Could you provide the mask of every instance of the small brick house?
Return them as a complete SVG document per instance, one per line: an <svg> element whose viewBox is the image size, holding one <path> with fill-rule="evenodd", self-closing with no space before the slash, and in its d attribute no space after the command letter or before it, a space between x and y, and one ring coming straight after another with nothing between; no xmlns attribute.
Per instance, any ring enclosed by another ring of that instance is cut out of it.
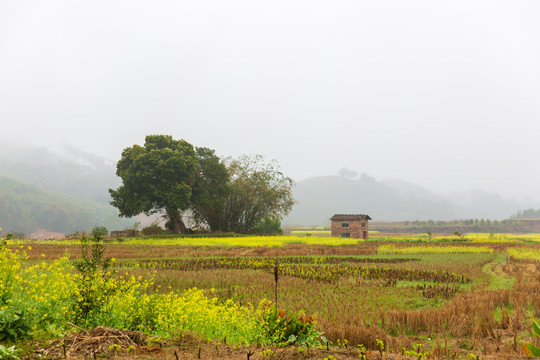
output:
<svg viewBox="0 0 540 360"><path fill-rule="evenodd" d="M331 235L334 237L356 238L367 239L368 237L368 220L372 220L368 215L360 214L336 214L330 218L331 222Z"/></svg>

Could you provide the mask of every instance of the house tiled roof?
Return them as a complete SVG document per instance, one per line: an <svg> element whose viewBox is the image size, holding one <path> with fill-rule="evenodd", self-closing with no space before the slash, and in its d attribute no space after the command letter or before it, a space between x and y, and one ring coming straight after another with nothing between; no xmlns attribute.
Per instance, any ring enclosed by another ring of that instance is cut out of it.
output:
<svg viewBox="0 0 540 360"><path fill-rule="evenodd" d="M372 220L369 215L359 214L336 214L330 218L330 220L335 221L345 221L364 220Z"/></svg>

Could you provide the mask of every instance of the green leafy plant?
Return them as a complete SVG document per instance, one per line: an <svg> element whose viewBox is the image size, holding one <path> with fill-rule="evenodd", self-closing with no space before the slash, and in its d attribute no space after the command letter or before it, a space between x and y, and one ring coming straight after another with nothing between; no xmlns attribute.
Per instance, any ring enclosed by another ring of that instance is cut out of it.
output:
<svg viewBox="0 0 540 360"><path fill-rule="evenodd" d="M381 358L383 357L383 353L385 349L385 345L383 341L379 339L375 339L377 348L378 352L379 351Z"/></svg>
<svg viewBox="0 0 540 360"><path fill-rule="evenodd" d="M9 309L0 310L0 340L17 341L18 339L28 337L30 332L31 328L26 318L26 314L24 310L20 310L10 311Z"/></svg>
<svg viewBox="0 0 540 360"><path fill-rule="evenodd" d="M421 352L422 344L416 344L416 349L406 350L404 347L402 350L402 354L405 355L416 357L419 360L420 360L427 357L429 354L429 352Z"/></svg>
<svg viewBox="0 0 540 360"><path fill-rule="evenodd" d="M80 240L82 257L74 265L77 270L85 277L91 277L96 273L98 269L107 270L111 264L111 259L103 257L105 252L105 246L101 235L95 235L89 240L84 234Z"/></svg>
<svg viewBox="0 0 540 360"><path fill-rule="evenodd" d="M342 339L338 339L337 342L337 346L339 347L343 347L348 348L348 340L346 339L340 340Z"/></svg>
<svg viewBox="0 0 540 360"><path fill-rule="evenodd" d="M333 355L329 355L329 356L322 359L317 359L320 360L336 360L334 356Z"/></svg>
<svg viewBox="0 0 540 360"><path fill-rule="evenodd" d="M367 348L362 344L357 345L357 346L360 352L359 357L360 360L366 360L367 358L367 353L366 355Z"/></svg>
<svg viewBox="0 0 540 360"><path fill-rule="evenodd" d="M96 226L98 225L94 226L91 232L92 235L95 236L105 236L109 234L109 232L107 228L103 226Z"/></svg>
<svg viewBox="0 0 540 360"><path fill-rule="evenodd" d="M111 258L104 259L105 248L102 237L95 235L90 239L83 235L80 240L82 257L74 265L76 269L81 275L78 286L78 298L74 305L75 322L82 323L88 319L89 315L97 313L107 301L118 289L112 278L111 273L107 271L111 264L112 260Z"/></svg>
<svg viewBox="0 0 540 360"><path fill-rule="evenodd" d="M254 232L259 234L270 235L282 235L283 231L281 227L281 220L277 217L273 217L267 216L254 227Z"/></svg>
<svg viewBox="0 0 540 360"><path fill-rule="evenodd" d="M0 345L0 360L19 359L19 357L15 355L22 350L20 349L16 349L15 346L10 346L12 347L7 348L2 345Z"/></svg>
<svg viewBox="0 0 540 360"><path fill-rule="evenodd" d="M260 353L263 357L272 358L275 354L273 350L269 349L266 349L264 350Z"/></svg>
<svg viewBox="0 0 540 360"><path fill-rule="evenodd" d="M320 344L322 334L315 329L317 324L312 316L306 316L303 310L296 312L289 312L287 315L283 309L278 309L275 303L261 302L260 313L262 322L264 337L271 343L280 346L296 345L301 346L316 346Z"/></svg>
<svg viewBox="0 0 540 360"><path fill-rule="evenodd" d="M540 349L535 346L531 343L523 343L523 348L527 355L531 356L540 357ZM532 331L535 336L540 337L540 324L537 320L537 319L531 317L532 323Z"/></svg>

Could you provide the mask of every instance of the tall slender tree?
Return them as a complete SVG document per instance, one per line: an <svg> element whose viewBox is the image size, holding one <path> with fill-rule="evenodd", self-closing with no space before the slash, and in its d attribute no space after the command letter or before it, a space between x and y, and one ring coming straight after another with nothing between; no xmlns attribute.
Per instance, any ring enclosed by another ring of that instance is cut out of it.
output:
<svg viewBox="0 0 540 360"><path fill-rule="evenodd" d="M228 169L231 177L230 188L224 211L224 217L225 229L241 233L252 232L255 227L266 218L280 219L289 213L295 203L292 194L293 181L281 172L276 161L265 162L262 155L248 156L244 155L237 159L228 159Z"/></svg>

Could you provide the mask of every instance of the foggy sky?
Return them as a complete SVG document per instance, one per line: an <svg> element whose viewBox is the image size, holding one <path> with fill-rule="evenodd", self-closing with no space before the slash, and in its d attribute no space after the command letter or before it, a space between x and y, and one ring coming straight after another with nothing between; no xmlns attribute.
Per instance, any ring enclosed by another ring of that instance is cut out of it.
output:
<svg viewBox="0 0 540 360"><path fill-rule="evenodd" d="M311 176L335 174L344 167L382 179L399 178L439 191L481 189L508 197L540 199L539 135L540 131L540 7L539 1L400 1L252 1L35 1L7 0L0 1L0 132L2 141L20 141L53 147L62 142L117 161L123 148L143 143L146 134L165 134L217 150L218 155L262 154L279 162L284 173L297 181Z"/></svg>

